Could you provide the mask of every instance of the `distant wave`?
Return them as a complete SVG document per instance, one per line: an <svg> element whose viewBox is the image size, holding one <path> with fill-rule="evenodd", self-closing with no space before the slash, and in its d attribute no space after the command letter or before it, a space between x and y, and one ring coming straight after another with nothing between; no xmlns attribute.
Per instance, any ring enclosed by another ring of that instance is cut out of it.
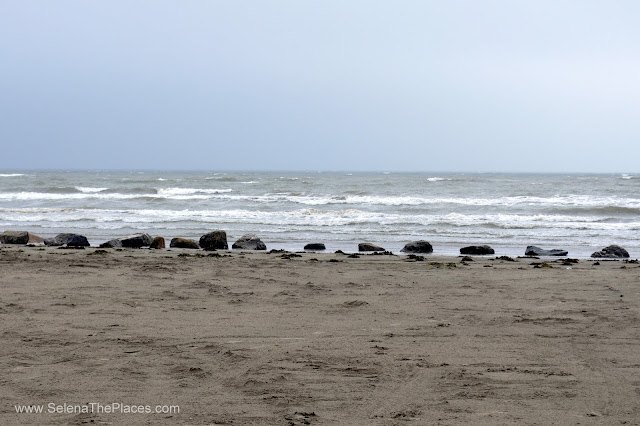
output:
<svg viewBox="0 0 640 426"><path fill-rule="evenodd" d="M13 174L0 174L0 177L13 177L24 176L24 174L21 174L15 173Z"/></svg>
<svg viewBox="0 0 640 426"><path fill-rule="evenodd" d="M640 198L577 195L546 197L520 196L489 198L463 197L434 197L362 195L306 195L302 192L292 192L270 193L259 195L250 195L232 194L233 190L229 188L220 189L200 188L156 188L153 194L141 189L129 193L113 192L104 188L83 188L85 192L75 193L37 192L12 192L0 193L0 200L29 200L100 199L143 199L154 198L184 200L223 200L258 203L290 203L311 206L335 205L370 206L423 206L435 205L441 207L446 205L463 206L520 207L558 208L573 209L577 213L589 209L611 209L611 212L628 213L634 211L628 209L640 209Z"/></svg>

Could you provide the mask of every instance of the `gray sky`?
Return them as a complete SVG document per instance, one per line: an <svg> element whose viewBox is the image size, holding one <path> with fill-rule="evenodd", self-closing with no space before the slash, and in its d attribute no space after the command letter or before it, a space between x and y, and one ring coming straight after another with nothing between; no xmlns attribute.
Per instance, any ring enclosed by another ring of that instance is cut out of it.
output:
<svg viewBox="0 0 640 426"><path fill-rule="evenodd" d="M314 1L60 1L0 1L0 137L3 168L319 170L636 172L640 170L640 1L449 1Z"/></svg>

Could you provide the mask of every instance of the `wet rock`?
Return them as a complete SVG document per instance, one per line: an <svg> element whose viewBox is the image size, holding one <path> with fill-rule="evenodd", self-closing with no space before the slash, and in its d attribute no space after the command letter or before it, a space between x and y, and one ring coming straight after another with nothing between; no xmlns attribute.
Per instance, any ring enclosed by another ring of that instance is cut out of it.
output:
<svg viewBox="0 0 640 426"><path fill-rule="evenodd" d="M247 234L239 238L232 246L233 249L256 250L266 250L266 245L254 234Z"/></svg>
<svg viewBox="0 0 640 426"><path fill-rule="evenodd" d="M601 249L603 250L595 252L590 256L593 258L629 258L629 253L625 249L617 245L612 245Z"/></svg>
<svg viewBox="0 0 640 426"><path fill-rule="evenodd" d="M385 251L385 249L381 247L371 243L361 243L359 244L358 245L358 249L360 252L371 251Z"/></svg>
<svg viewBox="0 0 640 426"><path fill-rule="evenodd" d="M405 245L401 252L412 253L432 253L433 249L432 245L428 242L424 240L417 241L411 242Z"/></svg>
<svg viewBox="0 0 640 426"><path fill-rule="evenodd" d="M149 246L153 240L150 234L144 233L136 234L121 238L119 238L122 247L129 248L137 248Z"/></svg>
<svg viewBox="0 0 640 426"><path fill-rule="evenodd" d="M321 243L309 243L304 246L304 250L326 250L325 244Z"/></svg>
<svg viewBox="0 0 640 426"><path fill-rule="evenodd" d="M99 245L100 248L121 248L122 246L122 241L119 239L115 239L108 241Z"/></svg>
<svg viewBox="0 0 640 426"><path fill-rule="evenodd" d="M200 248L199 244L195 241L190 239L185 238L181 238L177 237L179 238L173 238L170 243L170 247L175 248L195 249L199 249Z"/></svg>
<svg viewBox="0 0 640 426"><path fill-rule="evenodd" d="M24 245L29 243L29 233L26 231L4 231L0 236L0 242L4 244L17 244Z"/></svg>
<svg viewBox="0 0 640 426"><path fill-rule="evenodd" d="M490 246L486 245L481 245L483 246L470 246L464 247L460 249L460 253L466 255L486 255L495 254L495 251Z"/></svg>
<svg viewBox="0 0 640 426"><path fill-rule="evenodd" d="M150 244L150 248L153 249L163 249L166 247L165 244L165 239L162 237L158 237L160 236L153 238L152 242Z"/></svg>
<svg viewBox="0 0 640 426"><path fill-rule="evenodd" d="M543 249L536 246L528 246L525 251L525 256L567 256L568 251L556 249L548 250Z"/></svg>
<svg viewBox="0 0 640 426"><path fill-rule="evenodd" d="M90 245L87 239L83 236L78 234L70 233L61 233L52 238L44 239L44 244L50 246L58 246L69 245L69 241L72 241L71 247L84 247Z"/></svg>
<svg viewBox="0 0 640 426"><path fill-rule="evenodd" d="M44 239L41 237L37 235L30 233L29 232L29 237L28 244L44 244Z"/></svg>
<svg viewBox="0 0 640 426"><path fill-rule="evenodd" d="M86 247L90 246L90 244L85 236L79 235L74 235L68 239L66 243L67 247Z"/></svg>
<svg viewBox="0 0 640 426"><path fill-rule="evenodd" d="M225 231L221 230L216 230L203 235L199 238L199 244L203 249L208 250L217 250L219 249L224 250L228 249L227 235Z"/></svg>

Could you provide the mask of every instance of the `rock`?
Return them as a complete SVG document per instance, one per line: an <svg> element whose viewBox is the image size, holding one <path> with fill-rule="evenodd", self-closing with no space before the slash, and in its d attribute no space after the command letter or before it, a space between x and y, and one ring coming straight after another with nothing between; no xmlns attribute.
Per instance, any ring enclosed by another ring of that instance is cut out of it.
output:
<svg viewBox="0 0 640 426"><path fill-rule="evenodd" d="M433 247L429 242L422 240L411 242L405 245L401 252L412 253L433 253Z"/></svg>
<svg viewBox="0 0 640 426"><path fill-rule="evenodd" d="M141 234L136 234L125 237L119 238L122 247L131 248L139 248L145 246L150 246L153 239L149 234L145 233L139 233Z"/></svg>
<svg viewBox="0 0 640 426"><path fill-rule="evenodd" d="M216 250L221 249L225 250L228 249L227 236L225 231L221 230L216 230L203 235L199 238L199 244L203 249L208 250L214 249Z"/></svg>
<svg viewBox="0 0 640 426"><path fill-rule="evenodd" d="M385 251L385 249L381 247L374 244L368 243L362 243L358 244L358 249L360 252L369 251Z"/></svg>
<svg viewBox="0 0 640 426"><path fill-rule="evenodd" d="M309 243L304 246L304 250L326 250L326 248L324 244L322 243Z"/></svg>
<svg viewBox="0 0 640 426"><path fill-rule="evenodd" d="M199 244L195 241L190 239L182 238L173 238L170 243L170 247L175 248L198 249L200 248Z"/></svg>
<svg viewBox="0 0 640 426"><path fill-rule="evenodd" d="M79 235L73 235L68 239L66 243L67 247L86 247L90 246L90 244L85 236Z"/></svg>
<svg viewBox="0 0 640 426"><path fill-rule="evenodd" d="M41 237L37 235L29 233L29 237L28 244L44 244L44 239Z"/></svg>
<svg viewBox="0 0 640 426"><path fill-rule="evenodd" d="M601 249L603 250L595 252L590 256L593 258L629 258L629 253L625 249L617 245L612 245Z"/></svg>
<svg viewBox="0 0 640 426"><path fill-rule="evenodd" d="M122 247L122 241L119 239L115 239L108 241L99 245L100 248L118 248Z"/></svg>
<svg viewBox="0 0 640 426"><path fill-rule="evenodd" d="M483 246L470 246L464 247L460 249L460 253L466 255L484 255L495 254L495 251L490 246L486 245L481 245Z"/></svg>
<svg viewBox="0 0 640 426"><path fill-rule="evenodd" d="M70 240L72 242L71 247L84 247L90 245L87 239L83 236L78 234L68 233L61 233L52 238L44 239L44 244L50 246L59 246L68 245Z"/></svg>
<svg viewBox="0 0 640 426"><path fill-rule="evenodd" d="M549 250L542 249L536 246L527 246L525 253L526 256L565 256L569 253L566 251L557 249Z"/></svg>
<svg viewBox="0 0 640 426"><path fill-rule="evenodd" d="M29 233L26 231L4 231L0 236L0 242L4 244L19 244L23 245L28 244L29 240Z"/></svg>
<svg viewBox="0 0 640 426"><path fill-rule="evenodd" d="M166 247L165 244L165 239L162 237L155 237L150 244L150 248L153 249L163 249Z"/></svg>
<svg viewBox="0 0 640 426"><path fill-rule="evenodd" d="M233 249L258 250L266 250L266 246L256 235L252 234L248 234L239 238L232 246Z"/></svg>

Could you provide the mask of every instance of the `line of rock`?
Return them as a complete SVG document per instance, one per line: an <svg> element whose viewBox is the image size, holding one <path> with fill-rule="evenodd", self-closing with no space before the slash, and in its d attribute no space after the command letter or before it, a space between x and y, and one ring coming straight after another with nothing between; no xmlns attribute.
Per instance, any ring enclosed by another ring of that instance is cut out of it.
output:
<svg viewBox="0 0 640 426"><path fill-rule="evenodd" d="M89 247L90 243L85 236L73 233L61 233L52 238L43 238L27 231L12 231L8 230L0 234L0 243L25 245L30 244L43 244L47 246ZM214 250L228 250L226 231L216 230L200 236L199 241L181 237L173 238L170 242L169 247L174 248ZM140 233L110 240L99 245L100 248L137 248L148 247L154 249L165 249L165 239L159 236L153 237L146 233ZM245 250L266 250L266 245L256 234L245 234L232 244L232 249ZM629 253L623 248L616 245L611 245L593 253L591 258L629 258ZM415 254L428 254L433 252L433 247L428 241L421 240L407 243L400 252ZM569 251L557 249L548 250L535 246L527 246L525 256L567 256ZM487 245L474 245L461 248L459 254L468 255L495 255L494 249ZM358 252L387 252L384 248L372 243L365 242L358 244ZM311 243L304 246L304 250L311 251L321 251L327 249L323 243Z"/></svg>

